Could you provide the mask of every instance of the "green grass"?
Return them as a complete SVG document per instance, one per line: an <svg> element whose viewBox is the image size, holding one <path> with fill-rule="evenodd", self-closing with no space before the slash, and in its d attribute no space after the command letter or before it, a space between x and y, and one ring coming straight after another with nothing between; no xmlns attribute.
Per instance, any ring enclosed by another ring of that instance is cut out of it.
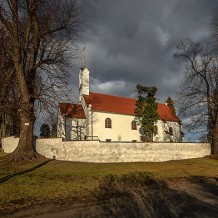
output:
<svg viewBox="0 0 218 218"><path fill-rule="evenodd" d="M45 203L72 202L77 203L94 201L98 200L96 195L102 187L102 185L107 186L111 185L115 180L120 182L120 184L127 184L131 185L139 183L149 178L165 181L171 179L175 179L194 176L205 177L218 177L218 160L207 158L173 161L158 163L108 163L102 164L59 161L56 160L49 162L35 170L18 175L15 174L34 167L42 163L42 160L31 163L13 166L5 164L6 155L0 154L0 212L8 212L23 208ZM6 177L11 175L16 175L13 177ZM1 180L5 177L5 181Z"/></svg>

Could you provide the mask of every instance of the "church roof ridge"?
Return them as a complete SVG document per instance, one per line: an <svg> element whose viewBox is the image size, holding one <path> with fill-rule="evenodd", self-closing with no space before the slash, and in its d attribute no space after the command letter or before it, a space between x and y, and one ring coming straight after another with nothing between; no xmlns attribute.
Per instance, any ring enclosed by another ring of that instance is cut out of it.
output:
<svg viewBox="0 0 218 218"><path fill-rule="evenodd" d="M124 98L133 100L137 100L137 98L123 96L117 95L107 94L103 93L91 92L89 92L95 94L108 96L120 98ZM157 103L163 105L167 105L165 103L161 102L157 102Z"/></svg>
<svg viewBox="0 0 218 218"><path fill-rule="evenodd" d="M91 104L93 110L98 111L112 113L124 114L129 115L135 115L135 106L137 99L110 95L91 92L90 91L89 95L83 95L85 101L87 105ZM161 120L168 121L180 122L179 118L172 111L168 106L162 103L158 103L158 113Z"/></svg>
<svg viewBox="0 0 218 218"><path fill-rule="evenodd" d="M129 99L136 100L136 98L132 98L124 96L122 96L118 95L120 96L116 95L108 94L93 92L89 92L95 94L108 96L112 97L123 98Z"/></svg>

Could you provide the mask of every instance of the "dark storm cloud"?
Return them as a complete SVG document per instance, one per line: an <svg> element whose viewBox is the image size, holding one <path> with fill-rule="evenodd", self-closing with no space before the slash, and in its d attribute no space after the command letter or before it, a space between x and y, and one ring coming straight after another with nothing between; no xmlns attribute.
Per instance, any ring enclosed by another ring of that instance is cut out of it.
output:
<svg viewBox="0 0 218 218"><path fill-rule="evenodd" d="M135 88L137 83L150 86L153 85L158 87L158 96L163 102L169 95L175 97L178 91L178 87L183 77L184 69L183 64L179 61L174 59L173 57L177 44L188 37L198 41L207 41L210 35L209 31L211 19L218 8L218 0L212 0L208 1L204 0L140 0L93 0L89 1L85 0L80 0L85 14L86 28L84 39L80 46L86 46L88 63L91 77L92 89L94 91L127 96L134 96Z"/></svg>

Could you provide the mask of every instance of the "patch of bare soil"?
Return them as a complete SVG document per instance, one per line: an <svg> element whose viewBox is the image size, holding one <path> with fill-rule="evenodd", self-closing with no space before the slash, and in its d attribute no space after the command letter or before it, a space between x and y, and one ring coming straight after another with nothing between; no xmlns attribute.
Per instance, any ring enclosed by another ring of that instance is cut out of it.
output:
<svg viewBox="0 0 218 218"><path fill-rule="evenodd" d="M170 180L166 182L158 182L153 180L134 186L134 183L131 183L131 186L120 187L113 183L108 183L102 184L99 190L93 193L95 201L85 204L76 204L73 202L63 203L51 205L42 205L22 211L11 214L3 217L36 217L40 218L71 217L77 218L78 217L122 217L165 217L169 218L182 217L218 217L218 178L205 178L193 177L188 179L187 178L175 180Z"/></svg>

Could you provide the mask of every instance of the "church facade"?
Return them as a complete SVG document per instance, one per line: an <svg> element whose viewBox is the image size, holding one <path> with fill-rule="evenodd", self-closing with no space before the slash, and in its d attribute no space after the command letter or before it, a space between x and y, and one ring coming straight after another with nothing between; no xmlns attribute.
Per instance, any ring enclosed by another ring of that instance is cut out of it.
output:
<svg viewBox="0 0 218 218"><path fill-rule="evenodd" d="M58 136L63 138L66 140L91 140L110 141L135 142L146 141L146 139L143 135L139 125L135 119L135 109L136 99L90 92L89 85L89 71L86 66L80 69L79 78L79 104L69 103L59 103L58 120ZM160 118L155 125L155 133L153 136L153 141L162 142L182 142L183 134L181 130L181 123L179 119L167 104L158 103L158 113Z"/></svg>

